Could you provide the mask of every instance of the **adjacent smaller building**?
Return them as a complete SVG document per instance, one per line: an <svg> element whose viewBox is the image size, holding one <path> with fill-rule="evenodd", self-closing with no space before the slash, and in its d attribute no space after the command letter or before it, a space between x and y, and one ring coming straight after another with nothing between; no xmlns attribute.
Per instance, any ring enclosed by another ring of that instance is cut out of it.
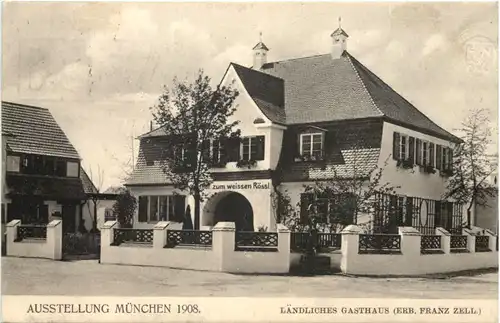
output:
<svg viewBox="0 0 500 323"><path fill-rule="evenodd" d="M2 102L2 138L9 138L4 143L3 157L4 171L4 187L2 195L2 207L5 211L2 217L2 224L18 218L24 223L46 224L54 218L63 218L63 232L67 233L80 231L84 228L88 230L92 229L92 225L96 208L92 203L100 199L97 189L81 166L81 159L78 153L49 111L45 108L8 102Z"/></svg>

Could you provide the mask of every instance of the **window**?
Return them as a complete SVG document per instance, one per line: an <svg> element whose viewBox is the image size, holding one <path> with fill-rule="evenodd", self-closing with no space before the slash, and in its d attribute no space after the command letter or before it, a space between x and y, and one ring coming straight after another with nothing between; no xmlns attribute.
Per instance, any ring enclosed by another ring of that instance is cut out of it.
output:
<svg viewBox="0 0 500 323"><path fill-rule="evenodd" d="M55 174L56 176L65 177L67 173L67 162L63 160L56 160L55 167Z"/></svg>
<svg viewBox="0 0 500 323"><path fill-rule="evenodd" d="M21 160L20 156L12 156L8 155L6 161L6 171L11 172L19 172L20 170L20 166Z"/></svg>
<svg viewBox="0 0 500 323"><path fill-rule="evenodd" d="M451 148L445 147L441 147L442 149L441 168L444 171L451 171L452 167L453 159L453 152Z"/></svg>
<svg viewBox="0 0 500 323"><path fill-rule="evenodd" d="M408 137L403 135L399 138L401 138L400 147L400 159L402 160L406 160L408 155Z"/></svg>
<svg viewBox="0 0 500 323"><path fill-rule="evenodd" d="M67 176L70 177L78 177L79 175L79 167L78 163L74 162L67 162Z"/></svg>
<svg viewBox="0 0 500 323"><path fill-rule="evenodd" d="M322 133L313 133L309 134L300 134L300 152L302 156L311 157L309 156L321 157L323 154L323 137L324 137Z"/></svg>
<svg viewBox="0 0 500 323"><path fill-rule="evenodd" d="M393 142L393 159L400 161L409 161L413 164L415 161L415 138L410 136L404 135L394 131ZM419 152L418 148L419 142L417 138L416 143L417 147L416 152L417 150L417 157ZM418 156L417 159L418 161Z"/></svg>
<svg viewBox="0 0 500 323"><path fill-rule="evenodd" d="M242 138L240 146L240 152L241 160L264 160L264 136L258 136L254 137L248 137Z"/></svg>
<svg viewBox="0 0 500 323"><path fill-rule="evenodd" d="M185 196L177 195L161 195L157 196L139 196L139 207L138 222L144 222L171 221L182 222L185 204Z"/></svg>
<svg viewBox="0 0 500 323"><path fill-rule="evenodd" d="M422 165L425 166L427 165L429 160L428 153L428 142L424 141L422 143Z"/></svg>

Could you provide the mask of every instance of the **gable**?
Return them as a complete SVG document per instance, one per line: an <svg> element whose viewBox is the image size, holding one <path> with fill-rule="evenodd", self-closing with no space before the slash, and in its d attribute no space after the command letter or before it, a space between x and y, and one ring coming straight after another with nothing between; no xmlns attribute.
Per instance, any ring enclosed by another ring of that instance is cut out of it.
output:
<svg viewBox="0 0 500 323"><path fill-rule="evenodd" d="M14 152L20 153L44 155L76 159L80 159L78 153L51 114L48 109L6 102L2 102L2 131L12 134L8 140L9 149Z"/></svg>

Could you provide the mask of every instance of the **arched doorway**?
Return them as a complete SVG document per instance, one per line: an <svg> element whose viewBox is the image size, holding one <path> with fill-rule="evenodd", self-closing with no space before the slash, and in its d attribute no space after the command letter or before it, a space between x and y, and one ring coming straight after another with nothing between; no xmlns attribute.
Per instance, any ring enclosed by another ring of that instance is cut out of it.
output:
<svg viewBox="0 0 500 323"><path fill-rule="evenodd" d="M212 209L211 225L215 225L219 222L234 222L237 231L254 231L253 209L250 203L242 194L234 192L223 192L218 194L211 199L205 209Z"/></svg>

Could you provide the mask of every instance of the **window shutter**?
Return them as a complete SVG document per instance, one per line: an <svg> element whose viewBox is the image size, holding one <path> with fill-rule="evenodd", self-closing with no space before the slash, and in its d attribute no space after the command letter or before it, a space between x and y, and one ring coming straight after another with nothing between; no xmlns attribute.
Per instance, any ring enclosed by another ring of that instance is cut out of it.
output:
<svg viewBox="0 0 500 323"><path fill-rule="evenodd" d="M338 152L338 146L336 142L335 133L334 131L327 131L324 135L324 141L323 145L324 149L324 155L326 159L332 160L336 159L337 156L335 155L336 151L336 147Z"/></svg>
<svg viewBox="0 0 500 323"><path fill-rule="evenodd" d="M436 167L438 170L442 170L442 146L440 145L436 145Z"/></svg>
<svg viewBox="0 0 500 323"><path fill-rule="evenodd" d="M447 158L448 156L447 166L448 170L452 171L453 161L453 149L449 148L447 148L448 150Z"/></svg>
<svg viewBox="0 0 500 323"><path fill-rule="evenodd" d="M174 214L172 220L176 222L182 222L184 221L185 207L185 201L186 197L182 195L175 195L173 196L174 204Z"/></svg>
<svg viewBox="0 0 500 323"><path fill-rule="evenodd" d="M259 161L260 160L264 160L265 152L265 136L258 136L254 138L251 140L256 140L256 153L255 160Z"/></svg>
<svg viewBox="0 0 500 323"><path fill-rule="evenodd" d="M310 193L301 193L300 198L301 209L300 212L300 223L303 224L308 224L309 213L308 209L312 202L312 197L314 196Z"/></svg>
<svg viewBox="0 0 500 323"><path fill-rule="evenodd" d="M240 142L239 138L228 138L226 142L228 161L233 162L238 161L240 158Z"/></svg>
<svg viewBox="0 0 500 323"><path fill-rule="evenodd" d="M422 142L421 140L417 138L416 141L416 150L415 157L417 166L418 165L422 165L422 160L421 162L422 154L422 150L421 152L422 146Z"/></svg>
<svg viewBox="0 0 500 323"><path fill-rule="evenodd" d="M141 222L147 222L148 203L148 197L146 196L140 196L139 199L139 208L138 221Z"/></svg>
<svg viewBox="0 0 500 323"><path fill-rule="evenodd" d="M429 164L431 167L435 167L435 157L434 159L435 153L435 148L433 143L429 143Z"/></svg>
<svg viewBox="0 0 500 323"><path fill-rule="evenodd" d="M393 159L398 160L400 159L400 135L398 132L394 132L393 135Z"/></svg>
<svg viewBox="0 0 500 323"><path fill-rule="evenodd" d="M409 150L408 159L413 163L411 164L415 164L415 138L413 137L409 137Z"/></svg>

